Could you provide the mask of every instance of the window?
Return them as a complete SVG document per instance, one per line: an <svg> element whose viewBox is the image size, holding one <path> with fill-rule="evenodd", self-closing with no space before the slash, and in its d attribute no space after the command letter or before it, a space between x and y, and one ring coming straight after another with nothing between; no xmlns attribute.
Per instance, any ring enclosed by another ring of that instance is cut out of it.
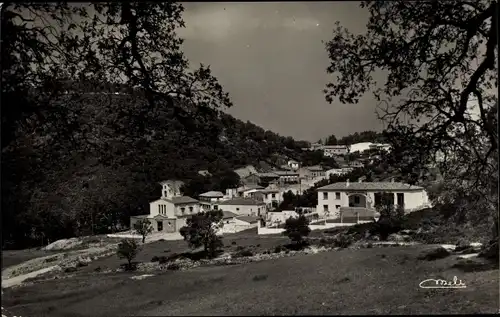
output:
<svg viewBox="0 0 500 317"><path fill-rule="evenodd" d="M355 204L359 204L360 202L360 197L358 196L354 196L354 202Z"/></svg>
<svg viewBox="0 0 500 317"><path fill-rule="evenodd" d="M193 207L191 206L190 205L189 210L192 214L193 210Z"/></svg>
<svg viewBox="0 0 500 317"><path fill-rule="evenodd" d="M336 192L335 194L336 196L336 200L340 200L341 198L341 193L340 192Z"/></svg>
<svg viewBox="0 0 500 317"><path fill-rule="evenodd" d="M161 205L158 205L158 213L161 213Z"/></svg>
<svg viewBox="0 0 500 317"><path fill-rule="evenodd" d="M181 207L180 210L181 208L181 213L184 214L185 212L185 207Z"/></svg>
<svg viewBox="0 0 500 317"><path fill-rule="evenodd" d="M164 191L164 195L166 198L167 194L167 191Z"/></svg>
<svg viewBox="0 0 500 317"><path fill-rule="evenodd" d="M216 205L214 205L213 209L216 210L218 210L218 206Z"/></svg>
<svg viewBox="0 0 500 317"><path fill-rule="evenodd" d="M274 193L270 196L273 198L275 198L275 194Z"/></svg>
<svg viewBox="0 0 500 317"><path fill-rule="evenodd" d="M323 205L323 209L326 213L328 210L328 205Z"/></svg>
<svg viewBox="0 0 500 317"><path fill-rule="evenodd" d="M341 206L339 205L334 206L337 208L335 209L340 209Z"/></svg>
<svg viewBox="0 0 500 317"><path fill-rule="evenodd" d="M328 198L328 193L327 192L323 192L323 200L327 200Z"/></svg>
<svg viewBox="0 0 500 317"><path fill-rule="evenodd" d="M404 206L404 193L397 193L397 205L402 206Z"/></svg>
<svg viewBox="0 0 500 317"><path fill-rule="evenodd" d="M236 207L236 211L239 211L241 209L237 208Z"/></svg>

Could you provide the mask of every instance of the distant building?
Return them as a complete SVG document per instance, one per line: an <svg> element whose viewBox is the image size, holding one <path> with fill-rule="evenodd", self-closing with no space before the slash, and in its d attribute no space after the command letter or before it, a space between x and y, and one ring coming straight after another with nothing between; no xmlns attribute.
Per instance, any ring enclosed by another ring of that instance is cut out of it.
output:
<svg viewBox="0 0 500 317"><path fill-rule="evenodd" d="M247 165L247 166L240 168L234 170L235 173L239 175L240 179L243 179L250 175L258 173L255 167L251 165Z"/></svg>
<svg viewBox="0 0 500 317"><path fill-rule="evenodd" d="M289 160L287 164L292 170L298 170L299 168L299 162L298 162L294 160Z"/></svg>
<svg viewBox="0 0 500 317"><path fill-rule="evenodd" d="M323 146L322 148L324 156L331 157L337 156L344 155L348 153L348 147L345 145L330 145L326 146Z"/></svg>
<svg viewBox="0 0 500 317"><path fill-rule="evenodd" d="M264 216L267 212L267 208L264 202L249 198L234 198L234 199L223 201L219 204L219 208L225 211L229 211L240 216Z"/></svg>

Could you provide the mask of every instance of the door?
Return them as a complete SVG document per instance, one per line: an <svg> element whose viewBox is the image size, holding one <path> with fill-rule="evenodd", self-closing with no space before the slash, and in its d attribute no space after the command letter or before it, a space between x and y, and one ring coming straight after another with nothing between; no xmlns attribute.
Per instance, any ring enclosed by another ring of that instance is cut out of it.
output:
<svg viewBox="0 0 500 317"><path fill-rule="evenodd" d="M163 221L157 221L157 230L159 231L163 231Z"/></svg>
<svg viewBox="0 0 500 317"><path fill-rule="evenodd" d="M397 205L403 207L404 207L404 193L397 193Z"/></svg>

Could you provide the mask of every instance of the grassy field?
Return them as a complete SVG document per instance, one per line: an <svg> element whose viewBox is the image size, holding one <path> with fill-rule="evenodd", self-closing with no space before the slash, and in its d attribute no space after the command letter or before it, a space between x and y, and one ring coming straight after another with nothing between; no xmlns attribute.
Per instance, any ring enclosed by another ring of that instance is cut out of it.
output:
<svg viewBox="0 0 500 317"><path fill-rule="evenodd" d="M330 252L232 266L210 267L201 267L187 271L166 271L139 281L128 278L138 273L119 273L107 274L85 273L72 278L50 281L5 291L2 305L14 313L23 316L101 316L124 315L219 315L334 314L437 314L460 313L497 313L499 301L498 270L478 272L464 272L450 268L455 261L452 257L434 261L422 261L416 259L425 247L379 248ZM449 280L455 276L466 282L467 289L422 289L418 287L420 281L431 278L443 278Z"/></svg>

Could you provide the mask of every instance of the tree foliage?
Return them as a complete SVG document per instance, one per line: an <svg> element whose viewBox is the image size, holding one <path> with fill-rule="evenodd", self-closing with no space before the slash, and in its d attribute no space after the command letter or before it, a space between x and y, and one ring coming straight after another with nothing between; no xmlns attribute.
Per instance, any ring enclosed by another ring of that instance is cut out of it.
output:
<svg viewBox="0 0 500 317"><path fill-rule="evenodd" d="M134 230L139 234L142 236L142 243L144 243L147 235L151 234L153 230L152 224L151 224L150 220L146 218L142 218L137 221L134 225Z"/></svg>
<svg viewBox="0 0 500 317"><path fill-rule="evenodd" d="M299 157L302 144L219 111L231 106L231 101L212 75L209 67L190 65L181 50L182 39L177 36L176 30L183 25L181 4L147 2L75 4L57 3L3 3L2 8L1 56L2 62L2 187L3 247L29 247L42 236L52 241L90 233L92 222L96 233L107 233L128 224L130 216L149 213L148 203L159 196L158 181L169 179L195 179L198 170L207 169L213 173L212 189L235 184L235 177L229 171L240 166L266 161L274 154Z"/></svg>
<svg viewBox="0 0 500 317"><path fill-rule="evenodd" d="M139 247L134 239L122 239L118 246L117 253L118 257L121 259L127 259L127 267L130 271L133 267L132 264L132 260L136 257L138 252L139 252Z"/></svg>
<svg viewBox="0 0 500 317"><path fill-rule="evenodd" d="M209 210L211 211L201 212L187 219L186 225L180 229L180 233L186 241L188 241L189 246L193 248L204 247L204 251L207 256L211 257L215 256L218 250L223 247L222 239L217 234L217 230L223 225L222 221L223 213L219 210Z"/></svg>
<svg viewBox="0 0 500 317"><path fill-rule="evenodd" d="M304 215L300 215L297 217L291 217L286 220L285 225L285 230L283 233L283 235L287 236L291 241L298 245L302 244L304 242L303 238L308 236L311 231L309 227L309 221Z"/></svg>
<svg viewBox="0 0 500 317"><path fill-rule="evenodd" d="M498 69L496 63L498 52L497 33L498 1L451 1L413 2L365 1L360 5L370 12L366 34L354 35L338 23L331 41L325 43L331 63L326 71L336 77L326 86L325 95L328 102L338 100L343 103L356 104L365 93L372 91L378 103L379 116L388 124L385 136L393 147L392 162L407 176L407 181L414 183L421 179L427 167L437 163L452 188L462 188L480 193L485 200L496 201L497 185L492 176L498 173L497 100L494 90L497 86ZM376 82L374 72L381 72L387 75L385 82ZM475 114L471 109L471 105L475 105Z"/></svg>

